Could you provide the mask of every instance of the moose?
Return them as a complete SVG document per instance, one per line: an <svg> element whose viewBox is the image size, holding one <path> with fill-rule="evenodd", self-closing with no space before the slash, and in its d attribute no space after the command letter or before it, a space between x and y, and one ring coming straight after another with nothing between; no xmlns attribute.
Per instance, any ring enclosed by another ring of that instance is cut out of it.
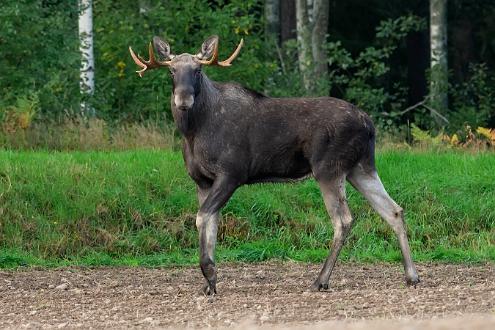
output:
<svg viewBox="0 0 495 330"><path fill-rule="evenodd" d="M149 45L149 60L145 60L128 47L133 60L141 69L137 72L141 77L147 70L165 67L169 69L172 77L171 107L174 121L183 138L183 156L188 174L196 183L199 208L196 218L196 224L199 234L200 267L205 280L202 290L205 295L216 295L217 273L214 257L220 211L238 187L246 184L276 182L291 182L313 177L319 185L326 209L331 219L334 230L334 235L329 254L317 278L309 289L313 291L328 290L329 280L341 249L354 221L346 200L345 184L346 180L365 197L374 209L391 227L397 236L401 248L406 284L415 286L420 280L412 259L405 227L403 210L386 192L375 167L375 129L370 117L364 112L348 102L333 97L303 98L272 98L234 83L221 83L210 80L202 70L203 66L214 65L227 68L238 55L243 45L242 39L230 57L223 61L218 61L219 36L211 36L204 41L198 54L192 55L187 53L173 55L167 42L156 36ZM154 47L161 58L155 58Z"/></svg>

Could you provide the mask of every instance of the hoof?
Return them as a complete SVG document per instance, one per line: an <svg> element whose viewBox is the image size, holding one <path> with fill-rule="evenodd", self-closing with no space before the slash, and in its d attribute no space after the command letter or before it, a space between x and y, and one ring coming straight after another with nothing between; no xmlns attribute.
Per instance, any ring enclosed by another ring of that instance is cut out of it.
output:
<svg viewBox="0 0 495 330"><path fill-rule="evenodd" d="M201 291L201 295L202 294L206 296L212 296L216 294L217 294L216 287L217 286L213 284L213 285L211 284L207 281L206 280L202 287Z"/></svg>
<svg viewBox="0 0 495 330"><path fill-rule="evenodd" d="M317 279L310 288L310 291L313 292L317 292L325 290L328 290L329 286L329 284L327 283L320 283Z"/></svg>
<svg viewBox="0 0 495 330"><path fill-rule="evenodd" d="M205 282L202 290L205 295L210 296L211 296L217 293L216 288L217 277L216 274L216 268L214 263L211 259L201 260L200 266L205 280Z"/></svg>
<svg viewBox="0 0 495 330"><path fill-rule="evenodd" d="M414 286L415 289L417 285L417 284L421 283L418 275L413 275L415 276L407 277L406 278L406 284L409 286Z"/></svg>

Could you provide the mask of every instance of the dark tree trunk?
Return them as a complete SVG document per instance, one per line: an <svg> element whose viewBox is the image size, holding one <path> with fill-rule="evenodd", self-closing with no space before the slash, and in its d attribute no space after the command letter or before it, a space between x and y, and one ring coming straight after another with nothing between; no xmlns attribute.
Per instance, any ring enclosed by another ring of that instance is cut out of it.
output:
<svg viewBox="0 0 495 330"><path fill-rule="evenodd" d="M318 81L323 81L327 78L328 72L327 53L325 50L324 46L328 32L329 14L329 0L314 0L314 6L313 10L314 20L314 26L312 32L312 47L314 66L315 79Z"/></svg>
<svg viewBox="0 0 495 330"><path fill-rule="evenodd" d="M408 99L409 105L416 104L424 99L428 92L426 72L429 66L429 36L427 31L422 31L420 32L414 32L409 34L407 41L408 87L409 92Z"/></svg>
<svg viewBox="0 0 495 330"><path fill-rule="evenodd" d="M265 0L265 35L268 42L274 42L279 43L280 27L280 0Z"/></svg>
<svg viewBox="0 0 495 330"><path fill-rule="evenodd" d="M311 41L311 29L308 12L307 0L296 0L297 33L298 49L298 56L299 68L302 78L304 87L307 92L311 91L314 82L313 75L313 65Z"/></svg>
<svg viewBox="0 0 495 330"><path fill-rule="evenodd" d="M295 0L280 0L280 39L281 43L282 43L290 39L294 39L297 37L296 28L296 11Z"/></svg>
<svg viewBox="0 0 495 330"><path fill-rule="evenodd" d="M451 46L449 50L451 52L450 57L452 60L452 67L456 81L465 81L468 77L469 63L477 62L474 50L475 45L474 44L475 37L473 31L473 23L469 18L463 17L458 21L451 24L452 28L451 37Z"/></svg>

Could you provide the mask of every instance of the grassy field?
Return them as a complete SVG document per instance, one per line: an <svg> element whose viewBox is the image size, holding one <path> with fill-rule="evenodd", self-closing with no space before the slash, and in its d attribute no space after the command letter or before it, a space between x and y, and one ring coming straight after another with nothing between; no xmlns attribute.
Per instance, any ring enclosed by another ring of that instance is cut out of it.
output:
<svg viewBox="0 0 495 330"><path fill-rule="evenodd" d="M186 174L180 153L167 151L93 152L22 152L0 151L0 267L15 267L21 265L58 265L73 264L96 265L159 265L197 263L197 235L195 227L196 198L194 185ZM405 210L411 246L415 260L476 261L495 260L495 153L484 153L387 151L378 154L377 165L382 179L390 194ZM332 237L332 229L317 186L313 179L297 184L254 185L239 189L225 208L219 232L218 261L257 261L279 258L307 261L321 261L326 257ZM375 261L400 261L400 253L394 234L353 188L348 186L348 197L351 209L357 221L341 255L343 260Z"/></svg>

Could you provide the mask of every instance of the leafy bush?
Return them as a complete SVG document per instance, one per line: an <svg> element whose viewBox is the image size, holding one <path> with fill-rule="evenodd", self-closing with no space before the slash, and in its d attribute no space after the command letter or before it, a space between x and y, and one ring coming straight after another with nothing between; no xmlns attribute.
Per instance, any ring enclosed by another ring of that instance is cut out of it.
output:
<svg viewBox="0 0 495 330"><path fill-rule="evenodd" d="M79 104L79 66L80 56L78 50L77 25L77 1L59 1L5 0L0 7L0 54L0 89L2 93L0 101L0 112L4 115L7 108L32 97L35 93L39 100L39 108L42 113L62 113L66 111L73 111Z"/></svg>
<svg viewBox="0 0 495 330"><path fill-rule="evenodd" d="M473 127L478 126L486 126L495 127L495 94L493 90L495 79L488 72L486 64L471 64L469 70L470 78L466 81L456 85L452 85L450 89L451 93L451 100L450 127L454 129L468 125Z"/></svg>
<svg viewBox="0 0 495 330"><path fill-rule="evenodd" d="M172 84L165 69L146 74L141 80L135 73L136 67L128 54L128 46L132 45L137 52L144 53L152 36L159 35L168 40L176 53L189 52L194 54L207 36L217 33L220 37L220 57L228 56L241 37L245 39L245 45L234 65L228 69L206 68L207 73L213 80L224 81L232 80L272 96L301 96L305 94L297 64L297 40L289 40L281 48L265 41L263 27L263 0L210 1L206 0L131 1L93 0L96 72L96 94L89 100L100 119L127 123L138 121L171 121L169 96ZM78 113L81 100L79 89L79 67L80 63L77 1L45 0L4 0L0 9L0 116L2 131L28 127L33 123L51 120L73 120ZM406 107L406 74L403 69L392 66L395 54L401 48L408 33L426 29L425 19L410 15L383 21L376 28L375 39L372 44L355 53L345 48L340 40L332 39L327 43L329 74L326 79L316 82L318 94L340 97L358 105L373 116L380 129L397 132L396 127L406 121L401 111ZM485 64L471 65L469 81L450 85L449 134L466 125L488 127L495 127L495 98L492 87L495 82ZM428 110L418 109L408 115L419 127L430 129L434 127ZM30 102L35 105L30 111Z"/></svg>
<svg viewBox="0 0 495 330"><path fill-rule="evenodd" d="M144 53L150 40L155 35L162 36L170 42L173 51L195 53L207 36L217 33L220 37L220 56L225 57L232 51L241 38L245 38L245 46L235 65L228 69L208 68L207 72L212 79L241 81L249 87L261 90L270 71L264 70L262 29L260 17L262 2L258 0L233 0L225 4L221 1L216 4L203 0L148 1L149 7L141 8L138 1L93 0L96 93L90 101L99 117L105 119L123 119L129 121L148 119L162 120L164 113L169 114L169 99L171 84L166 70L152 72L139 79L135 73L136 67L129 55L128 48L131 44L135 50ZM79 70L80 60L78 30L78 14L77 1L43 0L5 0L0 7L0 87L2 94L0 101L0 120L7 108L34 94L39 96L39 119L78 114L81 97L79 90Z"/></svg>
<svg viewBox="0 0 495 330"><path fill-rule="evenodd" d="M413 142L421 147L432 148L458 148L480 150L484 150L495 147L495 129L490 129L482 127L478 127L474 133L470 126L464 126L464 128L459 130L451 135L441 132L436 134L427 130L423 130L414 124L411 124L411 134L413 138Z"/></svg>
<svg viewBox="0 0 495 330"><path fill-rule="evenodd" d="M411 15L381 22L376 29L376 38L373 46L369 46L354 56L342 46L341 41L330 41L326 46L328 54L329 74L325 82L320 82L321 87L330 85L331 93L354 103L377 118L380 126L386 127L396 123L393 116L395 111L401 110L405 107L407 90L402 84L390 84L388 75L390 71L390 58L408 33L425 29L426 25L425 20ZM292 59L297 58L297 46L295 41L288 41L280 52L282 60L279 67L267 86L268 92L276 96L298 96L304 94L297 65ZM319 94L328 95L329 91L320 89Z"/></svg>

